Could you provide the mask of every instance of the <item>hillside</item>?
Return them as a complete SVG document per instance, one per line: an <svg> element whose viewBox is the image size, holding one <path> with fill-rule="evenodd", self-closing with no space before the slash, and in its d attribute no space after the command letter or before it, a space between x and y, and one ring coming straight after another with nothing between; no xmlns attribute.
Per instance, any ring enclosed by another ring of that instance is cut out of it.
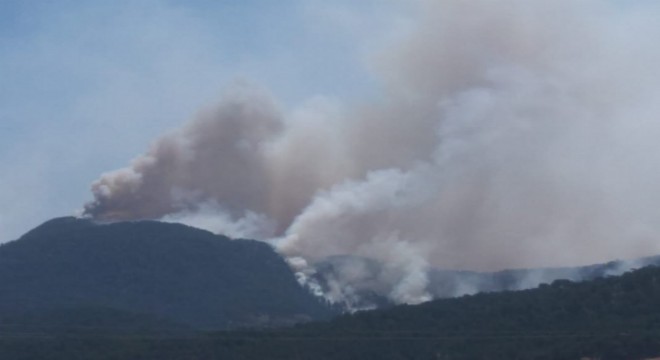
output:
<svg viewBox="0 0 660 360"><path fill-rule="evenodd" d="M264 243L247 240L233 240L184 225L153 222L128 222L100 225L87 220L68 217L51 220L29 232L17 240L0 246L0 319L5 324L35 323L35 319L43 319L43 325L60 324L57 319L68 318L57 314L88 314L99 319L108 319L108 311L122 313L129 325L137 315L160 327L169 324L179 324L174 328L187 327L199 329L225 329L246 326L270 326L330 317L331 311L299 285L284 260Z"/></svg>
<svg viewBox="0 0 660 360"><path fill-rule="evenodd" d="M241 331L200 334L188 337L108 337L90 336L0 339L0 354L9 358L17 354L30 354L35 358L56 360L74 358L97 359L122 359L129 358L152 359L313 359L317 360L352 359L573 359L645 359L660 355L660 268L648 267L616 277L602 278L587 282L575 283L563 280L531 290L485 294L433 301L418 306L399 306L389 309L345 315L327 323L302 324L290 329L246 332Z"/></svg>
<svg viewBox="0 0 660 360"><path fill-rule="evenodd" d="M646 359L660 354L660 267L647 267L617 276L596 277L617 271L619 262L580 268L584 276L597 278L582 282L559 280L529 290L486 293L431 301L417 306L396 306L379 310L343 315L330 321L301 324L286 329L240 330L242 326L266 327L310 319L327 319L334 314L298 285L286 263L267 245L254 241L234 240L182 225L153 222L131 222L102 225L74 218L62 218L47 222L16 241L0 246L0 358L25 359L199 359L386 359ZM516 270L490 275L505 280L523 274ZM232 329L200 333L199 329ZM653 263L655 257L637 263Z"/></svg>
<svg viewBox="0 0 660 360"><path fill-rule="evenodd" d="M286 335L309 339L301 342L308 345L308 353L315 352L314 359L363 358L396 359L578 359L585 357L604 359L639 359L660 354L660 267L648 267L616 277L608 277L577 283L565 280L559 280L532 290L500 292L433 301L415 306L400 306L388 309L343 316L327 324L312 324L300 327ZM332 347L323 345L312 347L314 339L332 339ZM263 339L264 344L278 348L276 342Z"/></svg>
<svg viewBox="0 0 660 360"><path fill-rule="evenodd" d="M427 290L434 299L450 298L478 293L523 290L532 288L561 279L575 281L593 280L602 277L620 275L627 271L651 265L660 265L660 255L629 260L619 260L586 266L545 268L514 269L491 272L461 271L436 268L432 268L427 272L428 278ZM335 294L340 292L344 295L340 301L347 309L370 309L387 307L393 305L386 296L388 286L383 286L382 279L387 279L392 269L382 262L375 259L347 255L327 257L314 264L315 272L312 276L312 280L327 292ZM343 288L337 288L338 283L343 285Z"/></svg>

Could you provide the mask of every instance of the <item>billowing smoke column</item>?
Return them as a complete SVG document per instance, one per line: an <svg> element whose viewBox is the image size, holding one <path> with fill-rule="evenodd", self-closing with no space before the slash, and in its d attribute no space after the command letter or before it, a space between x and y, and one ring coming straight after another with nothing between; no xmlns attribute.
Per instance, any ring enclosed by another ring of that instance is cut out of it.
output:
<svg viewBox="0 0 660 360"><path fill-rule="evenodd" d="M574 265L660 252L660 70L658 6L649 2L637 4L596 1L546 1L421 1L417 26L399 42L374 58L384 86L382 99L349 109L328 100L315 99L294 110L281 109L267 92L241 85L212 110L203 113L178 130L159 139L127 168L104 175L93 184L94 201L86 205L86 214L101 220L152 219L187 222L233 236L255 237L273 242L305 279L314 277L314 264L329 256L344 255L378 260L383 266L375 277L359 262L343 268L323 291L328 298L341 302L354 290L371 290L396 302L416 303L434 295L429 287L429 268L485 270L533 266Z"/></svg>

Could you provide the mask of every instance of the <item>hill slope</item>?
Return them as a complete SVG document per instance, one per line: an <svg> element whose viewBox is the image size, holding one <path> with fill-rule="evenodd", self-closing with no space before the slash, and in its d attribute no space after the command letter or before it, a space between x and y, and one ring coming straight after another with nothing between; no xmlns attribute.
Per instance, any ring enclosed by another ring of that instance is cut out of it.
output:
<svg viewBox="0 0 660 360"><path fill-rule="evenodd" d="M0 246L0 318L11 316L15 322L24 314L25 318L38 318L50 313L81 308L111 309L154 317L198 328L218 329L254 325L271 325L303 320L327 318L332 313L313 296L300 287L284 260L267 244L246 240L233 240L184 225L153 222L130 222L99 225L90 221L68 217L51 220L29 232L18 240Z"/></svg>
<svg viewBox="0 0 660 360"><path fill-rule="evenodd" d="M604 359L637 359L660 355L660 268L651 266L616 277L608 277L577 283L566 280L559 280L535 289L484 294L432 301L416 306L399 306L388 309L343 316L325 324L310 324L289 332L286 336L297 336L306 340L300 342L307 345L307 354L315 353L314 359L361 358L398 359L412 358L477 359L577 359L584 357ZM312 346L314 339L332 339L333 346ZM263 336L264 347L279 347L276 343ZM296 351L305 354L299 347Z"/></svg>
<svg viewBox="0 0 660 360"><path fill-rule="evenodd" d="M346 315L329 322L298 325L294 328L269 331L207 333L184 337L146 337L55 336L44 338L0 338L0 356L10 358L20 355L53 360L76 358L95 359L242 359L312 359L319 360L352 359L548 359L589 359L616 360L645 359L660 356L660 268L648 267L617 277L603 278L577 284L563 280L531 290L485 294L433 301L417 306L399 306L389 309Z"/></svg>
<svg viewBox="0 0 660 360"><path fill-rule="evenodd" d="M530 289L540 285L562 279L574 281L592 280L600 277L620 275L631 270L651 265L660 265L660 255L629 260L619 260L586 266L546 268L516 269L488 272L462 271L433 268L427 272L428 282L426 289L433 299L450 298L484 292L495 292ZM386 281L391 278L392 270L386 263L373 259L348 255L326 257L314 264L315 273L311 275L311 281L328 294L332 294L330 298L349 309L372 309L393 306L387 295L391 289Z"/></svg>

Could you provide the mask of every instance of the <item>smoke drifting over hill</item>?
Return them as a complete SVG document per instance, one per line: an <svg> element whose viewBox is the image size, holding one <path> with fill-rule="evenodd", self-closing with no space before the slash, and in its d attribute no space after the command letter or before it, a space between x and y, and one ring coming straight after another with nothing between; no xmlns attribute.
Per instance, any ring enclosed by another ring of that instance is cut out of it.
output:
<svg viewBox="0 0 660 360"><path fill-rule="evenodd" d="M301 277L309 276L314 262L332 255L350 254L378 259L387 265L374 288L396 302L417 302L429 299L428 267L481 270L531 266L574 265L660 252L660 159L657 155L660 148L660 51L655 43L660 34L658 5L646 3L628 7L608 1L421 1L416 27L374 59L384 87L381 99L349 108L318 98L295 109L282 109L268 92L240 84L213 109L201 113L181 128L157 140L145 154L135 159L129 167L103 175L92 187L94 200L85 206L86 214L100 220L159 219L184 222L234 236L255 237L272 242L300 272ZM342 273L347 283L360 277L360 267Z"/></svg>

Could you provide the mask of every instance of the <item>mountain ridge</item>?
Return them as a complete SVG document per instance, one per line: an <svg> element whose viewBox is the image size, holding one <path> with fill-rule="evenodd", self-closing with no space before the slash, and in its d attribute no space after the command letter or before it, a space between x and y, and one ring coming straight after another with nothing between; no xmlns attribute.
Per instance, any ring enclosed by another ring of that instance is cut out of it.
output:
<svg viewBox="0 0 660 360"><path fill-rule="evenodd" d="M268 326L330 317L334 312L314 296L300 286L283 258L267 244L252 240L236 240L184 225L147 221L98 224L88 219L65 217L50 220L30 231L18 239L0 246L0 314L31 312L63 307L96 306L161 317L197 328L220 329L245 326Z"/></svg>

